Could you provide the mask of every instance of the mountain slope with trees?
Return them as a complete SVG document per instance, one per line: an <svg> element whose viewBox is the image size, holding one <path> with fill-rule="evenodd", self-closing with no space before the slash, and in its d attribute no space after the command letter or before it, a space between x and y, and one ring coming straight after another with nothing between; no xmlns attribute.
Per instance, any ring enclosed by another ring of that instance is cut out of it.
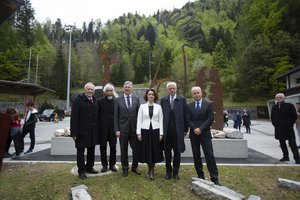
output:
<svg viewBox="0 0 300 200"><path fill-rule="evenodd" d="M289 1L281 0L262 1L258 0L198 0L193 2L189 2L180 9L175 9L171 11L159 10L152 16L148 16L130 13L125 14L103 24L100 20L92 20L73 30L72 35L71 87L81 87L86 81L91 81L98 85L104 76L103 61L100 55L107 55L106 61L110 63L111 77L111 82L116 85L121 85L126 80L131 80L135 83L149 82L150 70L152 82L170 78L183 82L184 76L184 69L183 50L186 57L189 86L192 86L195 79L195 74L202 66L213 66L217 68L220 74L224 92L224 99L239 101L272 98L277 89L275 77L298 66L300 62L300 2L296 0ZM29 0L25 0L19 10L6 22L0 25L0 79L18 81L27 79L30 48L32 53L30 82L35 82L35 70L38 70L37 84L57 90L59 98L65 98L67 64L68 58L69 33L59 18L54 23L50 21L41 24L34 19L34 13ZM55 82L59 80L60 86Z"/></svg>

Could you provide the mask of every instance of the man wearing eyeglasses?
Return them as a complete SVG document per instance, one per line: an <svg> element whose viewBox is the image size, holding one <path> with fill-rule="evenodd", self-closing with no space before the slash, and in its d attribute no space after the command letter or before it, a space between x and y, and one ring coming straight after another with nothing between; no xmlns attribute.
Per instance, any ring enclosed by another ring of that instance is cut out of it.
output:
<svg viewBox="0 0 300 200"><path fill-rule="evenodd" d="M281 149L283 153L283 157L279 161L283 162L285 161L289 161L289 154L286 143L286 140L288 140L290 146L293 153L296 164L300 164L300 161L298 149L296 144L295 135L293 127L297 118L297 115L296 110L293 104L284 101L285 97L283 93L279 93L275 95L276 104L272 107L271 114L271 120L273 125L275 129L275 139L279 140Z"/></svg>

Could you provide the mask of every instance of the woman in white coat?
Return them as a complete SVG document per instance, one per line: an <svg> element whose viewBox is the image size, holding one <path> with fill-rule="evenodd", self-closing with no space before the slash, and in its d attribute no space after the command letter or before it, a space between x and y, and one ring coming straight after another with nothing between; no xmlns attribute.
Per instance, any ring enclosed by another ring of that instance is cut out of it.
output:
<svg viewBox="0 0 300 200"><path fill-rule="evenodd" d="M137 128L136 132L138 139L141 143L140 145L140 149L139 162L143 163L147 163L148 167L148 171L147 176L150 180L154 180L154 171L155 163L161 162L163 159L162 144L161 142L163 138L163 115L162 110L160 105L154 102L158 99L158 96L154 89L148 89L144 96L145 103L140 106L138 113L137 124Z"/></svg>

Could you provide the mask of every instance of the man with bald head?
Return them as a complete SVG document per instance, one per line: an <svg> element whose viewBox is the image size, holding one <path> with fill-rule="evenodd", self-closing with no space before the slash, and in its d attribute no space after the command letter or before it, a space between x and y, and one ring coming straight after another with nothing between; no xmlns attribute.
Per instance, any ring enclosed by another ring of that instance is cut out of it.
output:
<svg viewBox="0 0 300 200"><path fill-rule="evenodd" d="M299 152L296 144L295 135L293 127L297 118L297 115L296 110L293 104L284 101L285 97L283 93L279 93L275 95L275 105L273 105L271 112L271 120L273 125L275 129L275 139L279 140L281 149L283 153L283 157L279 160L282 162L285 161L289 161L289 154L286 143L286 140L288 140L290 146L293 153L296 164L300 164Z"/></svg>
<svg viewBox="0 0 300 200"><path fill-rule="evenodd" d="M190 138L193 155L195 169L198 175L198 178L205 179L204 174L200 148L202 145L202 147L207 165L208 170L210 174L211 181L215 183L216 185L220 185L218 178L218 171L213 151L212 138L210 128L214 120L214 114L213 109L211 103L202 98L202 89L198 86L194 86L191 90L192 96L194 101L187 106L187 116L188 122L190 129L190 135L189 133Z"/></svg>

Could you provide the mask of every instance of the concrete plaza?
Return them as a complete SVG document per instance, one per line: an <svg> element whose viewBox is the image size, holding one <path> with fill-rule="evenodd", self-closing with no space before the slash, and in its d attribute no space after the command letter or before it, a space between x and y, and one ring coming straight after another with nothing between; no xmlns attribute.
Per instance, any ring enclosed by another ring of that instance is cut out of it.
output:
<svg viewBox="0 0 300 200"><path fill-rule="evenodd" d="M242 165L246 164L265 165L294 165L295 163L292 153L289 148L290 154L290 161L284 162L277 161L282 157L282 153L279 144L278 140L275 140L274 135L274 128L269 120L252 120L251 130L251 134L245 133L243 138L247 140L248 148L248 158L241 158L237 159L231 158L217 158L217 164L235 164ZM9 158L5 158L3 162L17 162L40 161L44 162L48 161L67 162L76 162L76 156L54 156L50 154L51 144L51 137L53 137L54 130L59 129L63 129L70 126L70 118L66 117L64 120L57 123L49 122L38 122L36 129L36 145L33 153L26 155L22 154L22 160L14 161ZM193 163L192 154L182 158L182 163ZM26 136L25 141L25 151L28 149L30 141L29 136ZM14 153L14 148L15 147L11 146L10 153ZM299 139L297 134L296 136L297 144L300 145ZM119 154L119 150L117 153L117 161L120 161ZM229 127L232 127L233 122L229 120ZM244 133L246 128L242 127L241 131ZM99 156L96 156L96 161L100 161ZM189 142L185 143L189 145ZM96 148L100 148L97 145Z"/></svg>

